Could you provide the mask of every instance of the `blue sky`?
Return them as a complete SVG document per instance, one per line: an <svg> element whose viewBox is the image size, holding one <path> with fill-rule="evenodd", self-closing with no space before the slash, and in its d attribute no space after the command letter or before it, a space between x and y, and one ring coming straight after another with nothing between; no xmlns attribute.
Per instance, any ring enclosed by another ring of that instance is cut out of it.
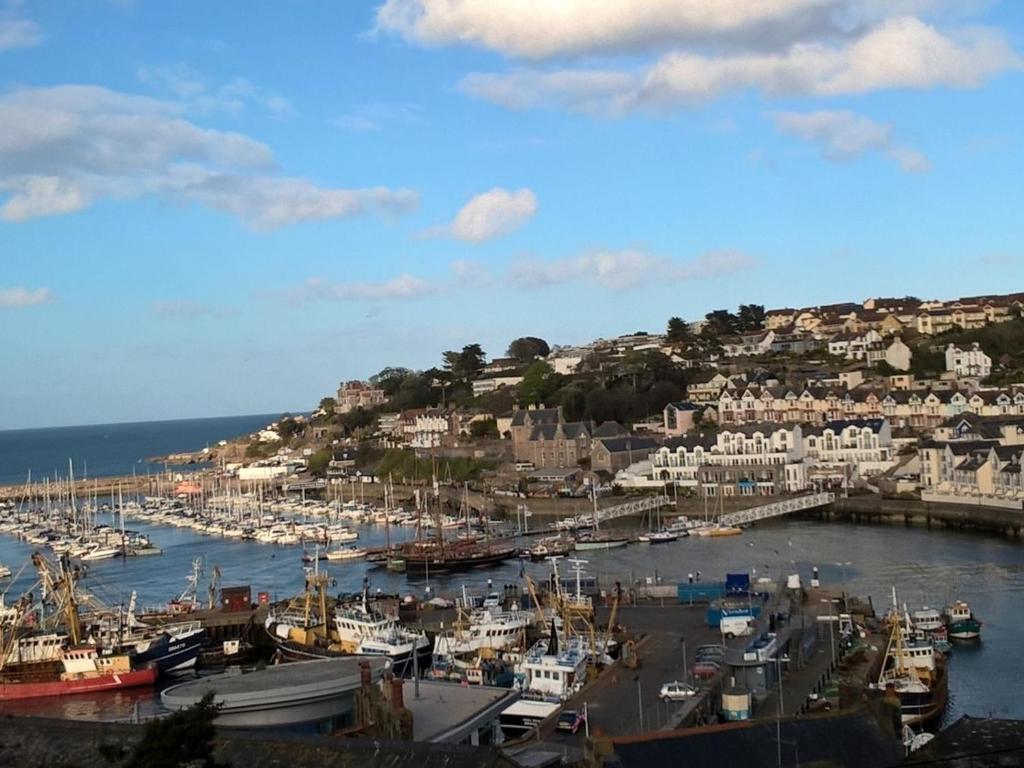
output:
<svg viewBox="0 0 1024 768"><path fill-rule="evenodd" d="M6 363L0 391L0 428L307 409L342 379L367 376L387 365L438 365L443 350L478 341L494 356L519 334L567 344L639 329L660 330L672 314L692 318L743 302L801 305L905 293L938 298L1021 289L1024 5L1013 0L777 0L765 3L695 0L566 0L558 5L519 0L349 0L340 2L0 2L0 338Z"/></svg>

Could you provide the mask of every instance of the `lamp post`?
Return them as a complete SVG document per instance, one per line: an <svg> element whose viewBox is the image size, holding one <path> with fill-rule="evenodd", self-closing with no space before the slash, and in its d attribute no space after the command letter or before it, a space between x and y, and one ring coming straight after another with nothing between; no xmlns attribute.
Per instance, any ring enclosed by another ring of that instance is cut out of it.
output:
<svg viewBox="0 0 1024 768"><path fill-rule="evenodd" d="M642 690L639 674L633 678L637 685L638 706L639 728L639 732L643 732L643 725L644 721L643 719Z"/></svg>
<svg viewBox="0 0 1024 768"><path fill-rule="evenodd" d="M831 653L831 660L833 667L836 661L835 646L835 637L834 614L832 608L834 603L839 602L834 598L821 598L820 602L829 604L829 633Z"/></svg>
<svg viewBox="0 0 1024 768"><path fill-rule="evenodd" d="M788 655L780 656L777 655L775 660L777 671L778 699L776 730L777 752L777 762L778 768L782 768L782 758L781 721L783 714L783 693L781 663L784 662L789 663L790 659Z"/></svg>
<svg viewBox="0 0 1024 768"><path fill-rule="evenodd" d="M686 638L681 636L680 641L682 645L682 657L684 673L684 682L688 684L689 682L689 674L687 650Z"/></svg>

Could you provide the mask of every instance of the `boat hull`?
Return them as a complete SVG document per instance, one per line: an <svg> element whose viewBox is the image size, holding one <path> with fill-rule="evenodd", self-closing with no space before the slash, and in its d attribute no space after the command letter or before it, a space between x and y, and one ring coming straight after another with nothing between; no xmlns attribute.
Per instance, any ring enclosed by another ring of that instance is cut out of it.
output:
<svg viewBox="0 0 1024 768"><path fill-rule="evenodd" d="M418 659L414 659L413 651L392 655L375 654L367 658L387 658L390 663L390 668L397 677L411 677L417 669L422 673L431 667L433 656L433 643L431 642L417 649ZM338 650L301 644L290 641L283 641L278 640L277 645L279 653L282 659L288 662L302 662L332 658L338 658L366 655L362 654L353 654Z"/></svg>
<svg viewBox="0 0 1024 768"><path fill-rule="evenodd" d="M147 686L153 685L158 675L158 670L154 667L124 673L104 674L79 679L61 680L12 682L0 681L0 701L72 695Z"/></svg>
<svg viewBox="0 0 1024 768"><path fill-rule="evenodd" d="M165 635L147 649L136 654L135 660L138 665L150 662L156 665L158 672L162 674L194 668L207 638L206 629L200 629L184 636L174 637Z"/></svg>
<svg viewBox="0 0 1024 768"><path fill-rule="evenodd" d="M575 547L575 551L584 551L607 550L626 546L628 543L628 539L613 539L615 540L597 541L588 541L576 542Z"/></svg>

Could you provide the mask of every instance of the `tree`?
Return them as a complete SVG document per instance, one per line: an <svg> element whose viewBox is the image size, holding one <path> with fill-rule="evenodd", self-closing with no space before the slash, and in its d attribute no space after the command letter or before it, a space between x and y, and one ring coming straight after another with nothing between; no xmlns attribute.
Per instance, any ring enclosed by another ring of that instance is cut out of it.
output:
<svg viewBox="0 0 1024 768"><path fill-rule="evenodd" d="M550 348L547 342L541 338L528 336L515 339L510 343L506 352L507 356L513 358L518 362L522 364L527 364L537 358L546 358L550 353Z"/></svg>
<svg viewBox="0 0 1024 768"><path fill-rule="evenodd" d="M738 309L738 331L754 331L763 329L765 318L765 309L763 305L747 304L741 304Z"/></svg>
<svg viewBox="0 0 1024 768"><path fill-rule="evenodd" d="M715 310L705 315L706 323L704 327L704 334L715 337L726 335L731 335L737 332L739 320L735 315L724 309Z"/></svg>
<svg viewBox="0 0 1024 768"><path fill-rule="evenodd" d="M336 406L336 400L332 397L325 397L319 402L319 407L327 416L331 416L334 414Z"/></svg>
<svg viewBox="0 0 1024 768"><path fill-rule="evenodd" d="M178 768L186 765L198 768L217 768L222 765L213 758L216 731L214 723L219 707L214 702L214 692L209 692L196 704L165 717L155 718L147 723L141 740L137 743L129 756L126 764L140 768Z"/></svg>
<svg viewBox="0 0 1024 768"><path fill-rule="evenodd" d="M552 367L543 360L535 360L526 370L518 390L520 404L525 405L546 403L548 397L558 389L561 378L555 375Z"/></svg>
<svg viewBox="0 0 1024 768"><path fill-rule="evenodd" d="M669 319L667 326L666 337L669 342L678 343L692 340L693 336L688 323L678 317L673 317Z"/></svg>
<svg viewBox="0 0 1024 768"><path fill-rule="evenodd" d="M474 343L463 347L461 351L445 351L443 355L444 367L451 376L453 380L464 381L474 378L484 368L486 356L480 344Z"/></svg>
<svg viewBox="0 0 1024 768"><path fill-rule="evenodd" d="M497 422L494 418L475 421L470 424L470 433L473 438L481 439L484 438L498 438Z"/></svg>
<svg viewBox="0 0 1024 768"><path fill-rule="evenodd" d="M333 451L329 448L323 448L312 455L308 460L308 467L310 474L319 477L325 476L329 464L333 457Z"/></svg>
<svg viewBox="0 0 1024 768"><path fill-rule="evenodd" d="M384 390L386 394L390 397L396 394L404 380L410 376L415 375L413 371L407 368L401 367L386 367L369 379L370 383Z"/></svg>
<svg viewBox="0 0 1024 768"><path fill-rule="evenodd" d="M301 431L302 427L295 419L289 416L285 415L278 421L277 432L280 436L283 442L287 443L293 437Z"/></svg>

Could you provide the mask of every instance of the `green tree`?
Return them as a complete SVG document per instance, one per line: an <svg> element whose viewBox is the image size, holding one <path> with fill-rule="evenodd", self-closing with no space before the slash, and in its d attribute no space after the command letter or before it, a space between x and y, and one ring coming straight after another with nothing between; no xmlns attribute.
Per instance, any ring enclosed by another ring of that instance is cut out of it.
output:
<svg viewBox="0 0 1024 768"><path fill-rule="evenodd" d="M333 450L329 448L322 448L309 457L307 464L310 474L319 477L325 476L330 462L333 458Z"/></svg>
<svg viewBox="0 0 1024 768"><path fill-rule="evenodd" d="M494 418L475 421L470 424L470 433L472 437L477 439L490 438L498 438L497 422Z"/></svg>
<svg viewBox="0 0 1024 768"><path fill-rule="evenodd" d="M384 390L386 394L390 397L397 393L405 379L415 374L412 370L402 367L386 367L369 379L370 383Z"/></svg>
<svg viewBox="0 0 1024 768"><path fill-rule="evenodd" d="M557 390L560 382L560 377L555 375L552 367L543 360L536 360L528 367L518 388L519 400L522 405L546 403L547 398Z"/></svg>
<svg viewBox="0 0 1024 768"><path fill-rule="evenodd" d="M514 359L521 364L527 364L537 358L546 358L550 353L550 348L547 342L541 338L528 336L515 339L510 343L506 352L507 356Z"/></svg>
<svg viewBox="0 0 1024 768"><path fill-rule="evenodd" d="M763 329L765 318L765 309L763 305L747 304L741 304L738 309L737 324L738 331L754 331Z"/></svg>
<svg viewBox="0 0 1024 768"><path fill-rule="evenodd" d="M185 765L197 768L220 768L221 764L216 761L213 756L216 731L214 724L219 707L214 703L213 692L209 692L194 706L175 712L171 715L150 720L146 725L141 739L134 747L125 764L137 768L180 768Z"/></svg>
<svg viewBox="0 0 1024 768"><path fill-rule="evenodd" d="M327 416L331 416L334 414L336 406L336 400L332 397L324 397L319 404L319 408L324 411Z"/></svg>
<svg viewBox="0 0 1024 768"><path fill-rule="evenodd" d="M453 380L465 381L476 377L485 365L486 356L480 344L475 343L464 346L461 351L454 351L450 350L443 353L444 369L450 374Z"/></svg>
<svg viewBox="0 0 1024 768"><path fill-rule="evenodd" d="M719 309L706 314L705 317L706 323L703 330L706 335L715 337L737 333L739 320L735 315L724 309Z"/></svg>
<svg viewBox="0 0 1024 768"><path fill-rule="evenodd" d="M673 317L668 320L666 333L666 337L669 342L676 343L684 342L692 340L693 336L688 323L678 317Z"/></svg>
<svg viewBox="0 0 1024 768"><path fill-rule="evenodd" d="M285 415L278 422L277 431L283 442L287 443L302 430L302 426L292 417Z"/></svg>

